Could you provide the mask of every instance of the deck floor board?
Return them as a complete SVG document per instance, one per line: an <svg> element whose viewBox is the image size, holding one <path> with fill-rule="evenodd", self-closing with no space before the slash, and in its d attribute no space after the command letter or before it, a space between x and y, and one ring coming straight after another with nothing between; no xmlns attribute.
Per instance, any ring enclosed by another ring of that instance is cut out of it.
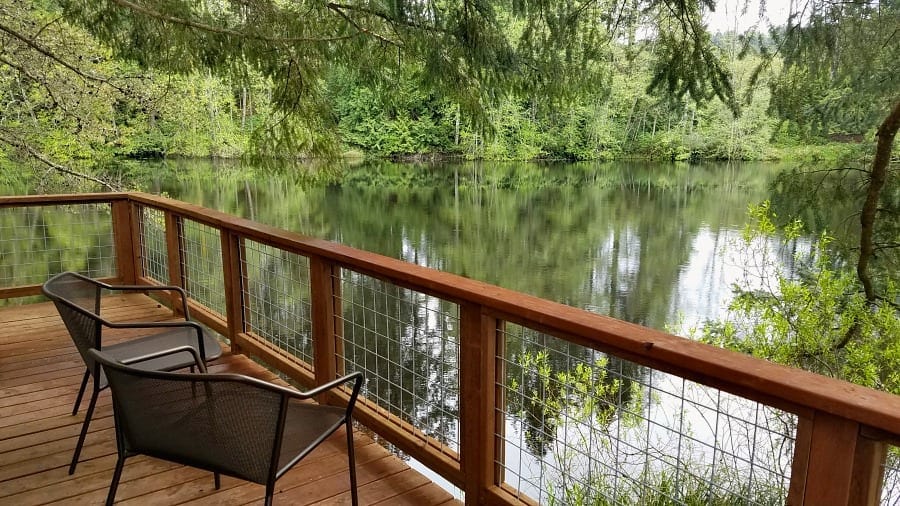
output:
<svg viewBox="0 0 900 506"><path fill-rule="evenodd" d="M80 430L87 398L76 416L70 414L84 370L82 363L52 303L40 303L0 309L0 503L22 505L63 504L103 504L116 460L112 410L108 390L101 393L78 468L72 477L66 471ZM211 473L143 456L127 459L117 495L117 504L180 504L225 506L262 503L265 487L223 476L221 490L214 490ZM426 505L459 504L452 496L359 431L354 432L360 500L362 504ZM349 480L344 431L339 431L276 483L275 504L349 504ZM101 314L114 321L163 321L172 318L171 312L143 294L122 294L104 298ZM276 376L244 356L230 354L226 354L210 366L210 372L242 373L272 382ZM135 335L135 331L126 329L105 334L105 342L113 343Z"/></svg>

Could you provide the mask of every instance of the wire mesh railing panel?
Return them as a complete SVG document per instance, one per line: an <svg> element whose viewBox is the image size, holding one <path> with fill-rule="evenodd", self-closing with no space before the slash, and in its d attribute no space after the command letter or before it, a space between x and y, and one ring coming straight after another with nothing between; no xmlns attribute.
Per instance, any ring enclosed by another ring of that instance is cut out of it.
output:
<svg viewBox="0 0 900 506"><path fill-rule="evenodd" d="M503 330L507 350L500 359L504 402L498 406L503 428L497 436L503 443L503 458L496 463L503 471L505 483L542 504L582 505L587 504L736 504L755 505L784 504L789 484L796 420L793 415L680 378L654 370L511 323Z"/></svg>
<svg viewBox="0 0 900 506"><path fill-rule="evenodd" d="M143 275L151 278L161 284L166 284L170 283L166 237L165 213L161 210L145 207L141 211L140 235L141 245L141 252Z"/></svg>
<svg viewBox="0 0 900 506"><path fill-rule="evenodd" d="M41 284L54 274L65 271L76 271L92 277L107 277L116 275L116 254L114 244L110 204L75 204L70 205L0 208L0 286L7 287Z"/></svg>
<svg viewBox="0 0 900 506"><path fill-rule="evenodd" d="M246 239L243 251L245 273L247 284L245 295L250 330L270 343L306 363L312 370L313 352L310 275L308 258Z"/></svg>
<svg viewBox="0 0 900 506"><path fill-rule="evenodd" d="M185 219L182 226L183 270L184 288L189 297L222 316L226 315L226 308L221 240L219 231L212 227L190 220Z"/></svg>
<svg viewBox="0 0 900 506"><path fill-rule="evenodd" d="M346 371L362 371L366 378L363 403L378 410L394 415L432 439L426 441L440 451L455 458L459 450L459 309L457 304L350 271L343 270L340 297L340 323L343 333L343 350L338 357Z"/></svg>
<svg viewBox="0 0 900 506"><path fill-rule="evenodd" d="M896 446L888 446L886 459L883 471L883 483L881 491L881 499L880 504L884 506L892 506L900 504L900 447Z"/></svg>

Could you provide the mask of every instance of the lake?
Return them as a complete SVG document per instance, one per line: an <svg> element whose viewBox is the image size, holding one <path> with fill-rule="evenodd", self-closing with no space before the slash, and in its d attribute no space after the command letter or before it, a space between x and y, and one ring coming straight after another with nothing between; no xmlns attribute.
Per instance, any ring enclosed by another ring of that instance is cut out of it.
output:
<svg viewBox="0 0 900 506"><path fill-rule="evenodd" d="M747 207L767 198L768 185L781 166L766 163L685 165L626 163L531 164L521 163L398 164L378 162L350 168L337 184L314 185L298 173L252 170L200 161L173 161L149 165L151 171L140 183L140 189L209 207L271 225L450 272L659 329L681 320L696 321L720 315L741 269L720 250L738 236L747 219Z"/></svg>
<svg viewBox="0 0 900 506"><path fill-rule="evenodd" d="M745 272L746 253L738 244L749 206L766 200L770 182L783 168L774 164L595 164L472 163L420 164L368 163L348 169L328 184L312 184L303 172L250 170L193 161L177 161L152 165L140 188L276 226L450 272L651 327L676 331L723 315L736 281L753 288L757 273ZM794 419L780 412L656 372L518 329L507 351L508 407L504 431L507 481L541 502L572 502L566 482L575 475L595 497L606 487L616 491L611 500L629 502L645 492L622 484L651 472L654 480L681 475L679 487L704 488L715 482L727 499L756 504L783 502L791 455ZM347 353L367 371L369 396L399 400L396 410L442 441L459 441L454 395L435 405L421 383L454 385L458 380L441 365L458 359L440 344L423 342L411 364L425 364L426 371L414 374L415 365L380 371L371 368L372 355ZM578 363L586 364L596 397L616 399L581 419L571 413L582 400L572 396L568 383ZM780 244L767 245L782 264L765 266L766 272L793 270L793 251L809 246L803 237L784 251ZM368 335L384 350L399 343ZM396 328L387 334L405 335L418 329ZM722 469L735 471L742 478L723 477ZM618 464L604 468L603 460Z"/></svg>
<svg viewBox="0 0 900 506"><path fill-rule="evenodd" d="M325 181L304 171L270 170L207 162L179 160L125 165L116 176L131 187L208 207L286 229L454 273L647 326L675 331L724 314L735 282L752 282L745 250L738 245L748 206L766 199L770 183L782 168L773 164L606 164L460 163L422 164L368 163L338 171L328 166ZM587 490L588 497L604 496L613 503L627 503L653 489L665 497L671 484L681 488L674 498L700 489L748 504L781 504L789 473L795 418L766 407L510 324L506 329L504 427L505 481L539 501L571 503L570 493ZM364 311L357 318L372 321L379 332L344 330L347 360L367 374L366 395L384 401L390 411L458 450L458 360L453 309L442 308L423 321L416 295L401 291L390 295L397 308ZM53 216L26 212L20 219L33 227L54 229L55 241L65 242L73 212ZM787 244L767 244L777 261L763 267L793 272L793 252L808 247L808 237ZM377 293L372 279L347 279L346 293ZM288 347L308 354L308 332L300 329L288 338ZM101 268L111 245L103 243L90 255ZM45 273L49 260L31 259L26 251L14 263L34 262ZM264 300L260 307L279 307Z"/></svg>

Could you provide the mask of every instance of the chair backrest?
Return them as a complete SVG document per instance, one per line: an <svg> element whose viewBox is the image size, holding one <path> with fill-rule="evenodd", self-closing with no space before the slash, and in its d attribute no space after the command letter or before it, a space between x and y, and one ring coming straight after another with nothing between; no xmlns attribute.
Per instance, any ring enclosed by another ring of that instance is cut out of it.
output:
<svg viewBox="0 0 900 506"><path fill-rule="evenodd" d="M240 376L228 375L172 373L140 370L110 360L93 349L90 353L103 366L113 397L117 431L125 451L143 454L234 476L265 485L274 479L287 399L279 392L267 390Z"/></svg>
<svg viewBox="0 0 900 506"><path fill-rule="evenodd" d="M89 278L70 272L64 272L54 276L44 283L42 290L43 294L53 301L70 335L89 370L95 372L93 360L88 354L90 348L101 349L101 323L99 319L101 287Z"/></svg>

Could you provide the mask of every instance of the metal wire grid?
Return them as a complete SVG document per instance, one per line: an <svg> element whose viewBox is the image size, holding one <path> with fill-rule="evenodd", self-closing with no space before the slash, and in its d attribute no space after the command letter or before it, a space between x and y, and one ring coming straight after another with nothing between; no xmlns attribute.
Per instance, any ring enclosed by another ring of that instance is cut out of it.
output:
<svg viewBox="0 0 900 506"><path fill-rule="evenodd" d="M168 264L165 223L165 212L144 206L141 210L141 253L143 273L161 284L168 284L170 281Z"/></svg>
<svg viewBox="0 0 900 506"><path fill-rule="evenodd" d="M65 271L76 271L92 277L106 277L116 275L116 260L109 203L69 205L11 208L0 209L0 286L8 287L43 283L52 275Z"/></svg>
<svg viewBox="0 0 900 506"><path fill-rule="evenodd" d="M425 441L455 458L459 450L459 310L456 304L344 269L341 273L340 318L344 338L343 353L338 356L347 371L362 371L366 378L364 403L398 417L433 439Z"/></svg>
<svg viewBox="0 0 900 506"><path fill-rule="evenodd" d="M223 276L223 268L220 233L217 229L194 221L185 219L182 226L183 262L183 268L184 288L189 296L208 308L222 315L226 315L225 290Z"/></svg>
<svg viewBox="0 0 900 506"><path fill-rule="evenodd" d="M884 476L880 504L887 506L892 506L900 504L900 447L894 446L888 446L888 451L886 461L884 467Z"/></svg>
<svg viewBox="0 0 900 506"><path fill-rule="evenodd" d="M279 348L302 360L312 369L313 351L309 262L308 258L246 239L244 249L247 284L246 293L250 327L253 332Z"/></svg>
<svg viewBox="0 0 900 506"><path fill-rule="evenodd" d="M504 441L503 471L505 483L542 504L783 504L789 486L796 418L792 415L679 378L655 371L520 326L508 325L505 331L506 353L500 359L505 369L505 380L500 386L505 395L505 406L498 407L505 433L496 436Z"/></svg>

